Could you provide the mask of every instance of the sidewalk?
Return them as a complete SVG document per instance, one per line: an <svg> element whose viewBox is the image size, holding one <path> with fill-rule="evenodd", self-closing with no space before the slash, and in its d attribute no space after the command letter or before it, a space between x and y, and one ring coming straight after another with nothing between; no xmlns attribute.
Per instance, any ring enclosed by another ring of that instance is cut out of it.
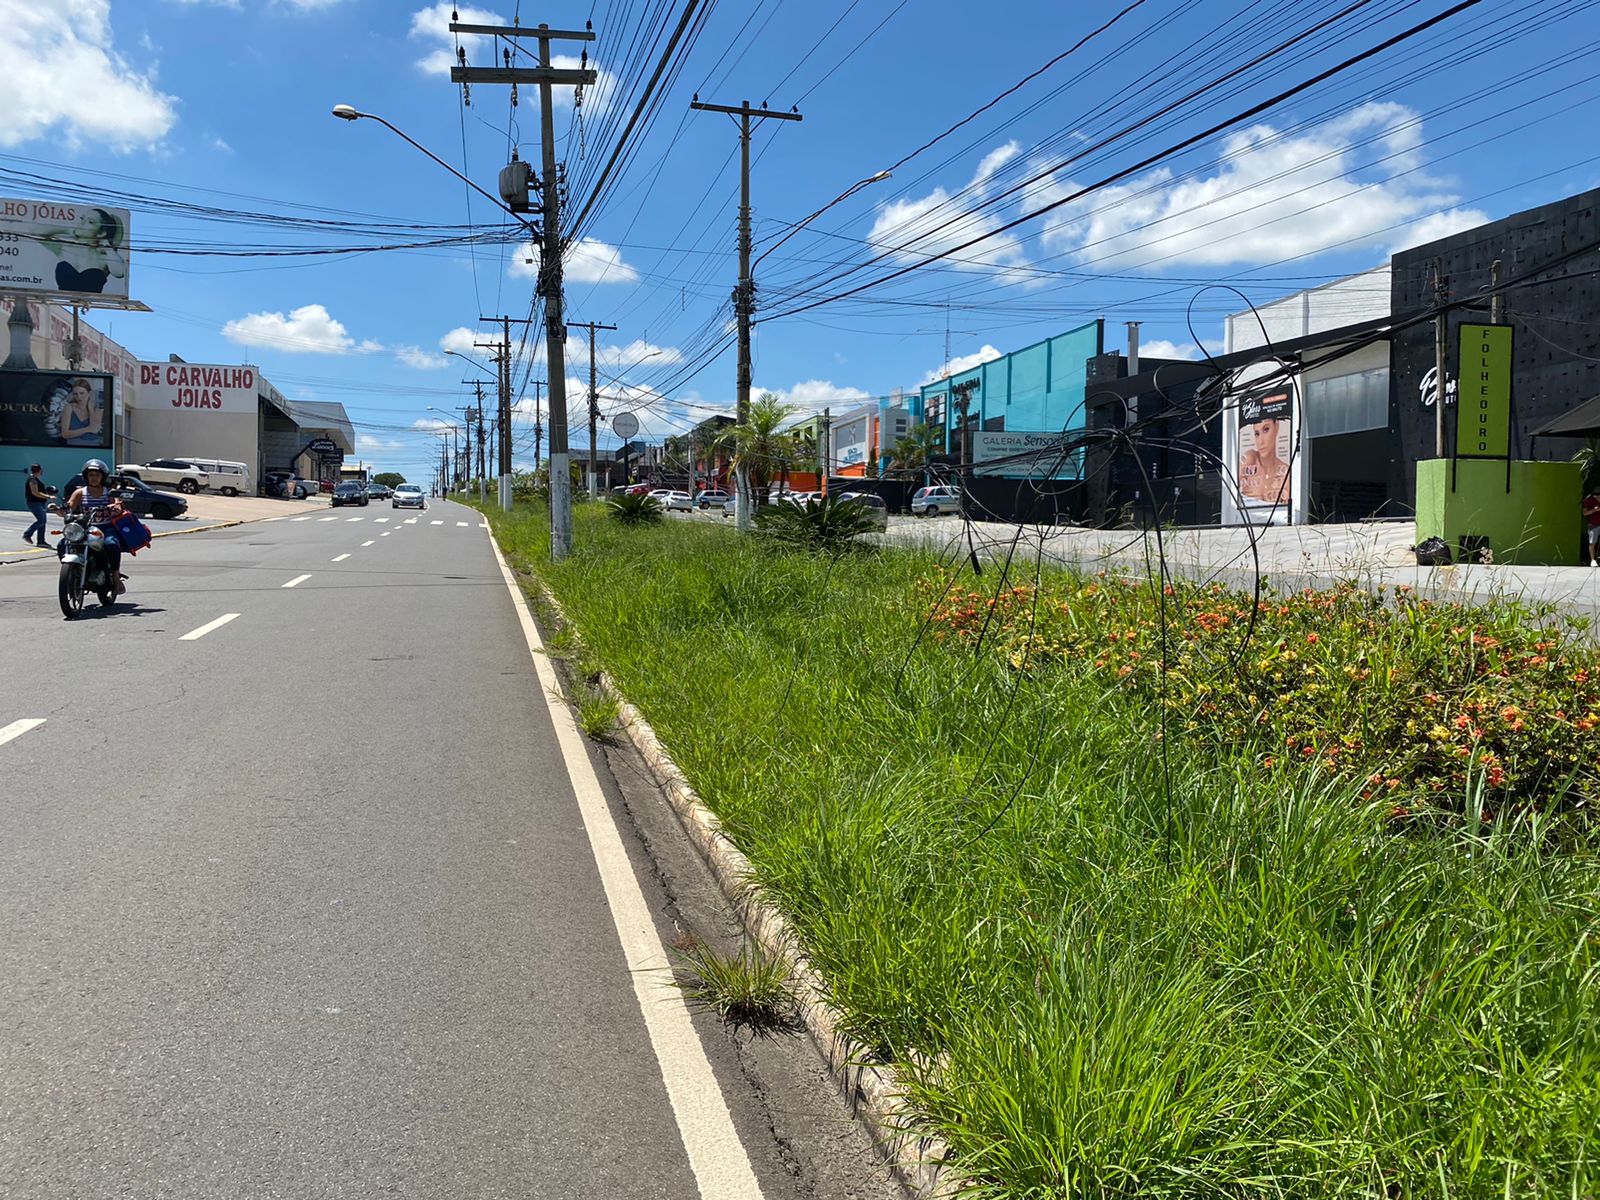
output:
<svg viewBox="0 0 1600 1200"><path fill-rule="evenodd" d="M166 521L141 518L157 538L206 529L221 528L275 516L295 515L327 507L327 500L322 498L299 501L240 496L232 498L199 493L189 498L189 509L183 517ZM31 548L23 543L21 534L33 521L28 511L0 510L0 565L27 561L55 553L53 537L49 548ZM46 524L49 530L60 530L60 521L53 517Z"/></svg>
<svg viewBox="0 0 1600 1200"><path fill-rule="evenodd" d="M1220 582L1245 591L1253 586L1258 571L1279 591L1330 587L1347 580L1370 588L1408 586L1433 599L1478 604L1495 600L1554 605L1580 617L1600 618L1600 570L1580 566L1526 567L1485 565L1417 566L1413 550L1415 527L1410 521L1273 527L1255 530L1214 527L1162 530L1159 541L1153 531L1023 527L1017 558L1031 564L1042 551L1045 562L1086 571L1112 570L1143 574L1164 554L1168 570L1189 579ZM892 522L887 539L901 544L921 545L949 556L966 557L969 534L957 517ZM970 534L973 547L985 561L1003 559L1017 535L1017 527L974 522Z"/></svg>

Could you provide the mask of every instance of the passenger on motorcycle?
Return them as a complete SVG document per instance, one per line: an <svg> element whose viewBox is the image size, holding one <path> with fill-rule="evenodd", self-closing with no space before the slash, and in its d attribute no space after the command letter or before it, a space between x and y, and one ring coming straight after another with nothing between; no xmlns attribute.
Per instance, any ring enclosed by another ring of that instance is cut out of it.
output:
<svg viewBox="0 0 1600 1200"><path fill-rule="evenodd" d="M68 511L88 513L95 517L90 523L106 534L105 549L109 572L117 581L117 593L121 594L126 590L120 572L121 549L110 523L122 515L124 510L109 485L110 471L101 459L89 459L80 470L85 483L72 493L67 502ZM67 546L64 538L58 546L58 557L65 553Z"/></svg>

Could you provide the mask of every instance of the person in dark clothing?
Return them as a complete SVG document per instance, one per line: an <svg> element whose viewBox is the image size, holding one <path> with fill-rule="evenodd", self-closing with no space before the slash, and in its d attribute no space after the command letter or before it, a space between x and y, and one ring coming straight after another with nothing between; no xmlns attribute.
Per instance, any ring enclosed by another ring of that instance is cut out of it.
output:
<svg viewBox="0 0 1600 1200"><path fill-rule="evenodd" d="M25 504L35 520L24 532L23 541L35 545L35 534L37 534L36 544L42 547L47 545L46 535L47 505L50 498L55 495L55 489L42 483L42 465L36 464L30 466L25 482Z"/></svg>

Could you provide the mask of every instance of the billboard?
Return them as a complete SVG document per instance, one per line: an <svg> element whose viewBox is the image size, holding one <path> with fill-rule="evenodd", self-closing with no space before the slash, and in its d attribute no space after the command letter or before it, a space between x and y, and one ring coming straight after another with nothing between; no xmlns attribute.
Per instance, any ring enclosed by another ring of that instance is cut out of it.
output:
<svg viewBox="0 0 1600 1200"><path fill-rule="evenodd" d="M1511 325L1462 324L1459 334L1459 396L1456 453L1458 457L1509 457L1511 412L1513 333Z"/></svg>
<svg viewBox="0 0 1600 1200"><path fill-rule="evenodd" d="M137 406L142 410L165 410L255 414L258 410L258 391L259 375L255 367L167 362L140 362Z"/></svg>
<svg viewBox="0 0 1600 1200"><path fill-rule="evenodd" d="M39 447L75 447L105 449L111 447L113 379L110 375L75 372L0 370L0 444Z"/></svg>
<svg viewBox="0 0 1600 1200"><path fill-rule="evenodd" d="M80 204L0 197L0 290L57 292L85 296L128 297L128 280L130 216L128 210Z"/></svg>
<svg viewBox="0 0 1600 1200"><path fill-rule="evenodd" d="M1247 392L1240 400L1238 413L1239 429L1236 477L1240 495L1245 506L1287 505L1290 499L1290 474L1295 442L1293 425L1294 395L1292 385L1286 384Z"/></svg>
<svg viewBox="0 0 1600 1200"><path fill-rule="evenodd" d="M973 468L975 474L1021 478L1033 477L1078 478L1080 453L1077 449L1065 451L1062 431L1003 430L972 432Z"/></svg>

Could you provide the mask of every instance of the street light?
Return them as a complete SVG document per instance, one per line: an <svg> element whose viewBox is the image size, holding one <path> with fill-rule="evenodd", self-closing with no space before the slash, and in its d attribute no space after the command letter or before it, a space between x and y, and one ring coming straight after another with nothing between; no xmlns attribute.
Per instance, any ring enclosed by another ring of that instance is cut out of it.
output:
<svg viewBox="0 0 1600 1200"><path fill-rule="evenodd" d="M812 221L836 205L842 202L866 186L889 179L893 176L889 170L883 170L852 185L837 197L820 208L789 229L779 240L757 257L751 268L752 272L761 261Z"/></svg>
<svg viewBox="0 0 1600 1200"><path fill-rule="evenodd" d="M484 372L492 374L491 369L472 357L461 352L450 349L445 349L444 354L461 358L477 367Z"/></svg>
<svg viewBox="0 0 1600 1200"><path fill-rule="evenodd" d="M483 196L498 208L512 216L536 237L542 236L539 227L510 208L500 198L493 195L381 116L361 111L348 104L338 104L332 108L331 115L342 120L353 122L365 118L380 123L430 159Z"/></svg>
<svg viewBox="0 0 1600 1200"><path fill-rule="evenodd" d="M459 458L461 454L460 446L462 440L469 440L468 436L454 419L447 416L440 410L431 405L426 405L426 410L437 414L437 419L448 425L450 431L452 443L455 447L452 457L452 467ZM463 435L459 440L456 436L458 432ZM455 489L447 487L446 492Z"/></svg>

